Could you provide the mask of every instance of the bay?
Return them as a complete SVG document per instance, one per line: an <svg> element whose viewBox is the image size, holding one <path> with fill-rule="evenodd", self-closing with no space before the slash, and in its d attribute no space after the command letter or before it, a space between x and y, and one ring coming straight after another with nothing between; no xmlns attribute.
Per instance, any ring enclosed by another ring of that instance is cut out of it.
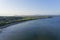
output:
<svg viewBox="0 0 60 40"><path fill-rule="evenodd" d="M0 34L0 40L60 40L60 17L52 17L54 18L41 19L29 21L21 23L14 25L12 25L2 30L2 32Z"/></svg>

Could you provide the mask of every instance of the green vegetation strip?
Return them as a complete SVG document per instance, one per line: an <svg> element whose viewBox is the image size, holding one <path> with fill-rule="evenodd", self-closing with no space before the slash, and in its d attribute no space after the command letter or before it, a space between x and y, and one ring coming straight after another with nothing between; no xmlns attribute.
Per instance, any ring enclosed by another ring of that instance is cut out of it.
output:
<svg viewBox="0 0 60 40"><path fill-rule="evenodd" d="M20 22L24 22L25 21L38 19L45 18L51 18L51 16L47 17L49 16L31 16L33 17L29 16L27 17L4 17L3 19L5 20L0 21L0 26L4 26L12 23ZM5 18L6 19L4 19L4 18Z"/></svg>

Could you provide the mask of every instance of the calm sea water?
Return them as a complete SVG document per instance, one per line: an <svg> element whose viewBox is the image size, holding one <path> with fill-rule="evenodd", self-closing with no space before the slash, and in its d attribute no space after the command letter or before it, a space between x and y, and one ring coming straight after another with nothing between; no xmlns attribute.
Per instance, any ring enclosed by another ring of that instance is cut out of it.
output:
<svg viewBox="0 0 60 40"><path fill-rule="evenodd" d="M0 34L0 40L39 40L37 39L44 40L60 40L60 17L55 17L51 18L43 19L34 20L22 23L16 24L17 25L12 25L2 30L2 32Z"/></svg>

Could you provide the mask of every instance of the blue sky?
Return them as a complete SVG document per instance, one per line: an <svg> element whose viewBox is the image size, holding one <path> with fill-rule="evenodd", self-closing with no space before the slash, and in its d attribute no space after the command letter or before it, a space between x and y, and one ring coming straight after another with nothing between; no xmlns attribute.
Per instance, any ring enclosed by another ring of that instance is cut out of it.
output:
<svg viewBox="0 0 60 40"><path fill-rule="evenodd" d="M5 16L8 15L6 16L17 15L60 15L60 0L0 0L0 16Z"/></svg>

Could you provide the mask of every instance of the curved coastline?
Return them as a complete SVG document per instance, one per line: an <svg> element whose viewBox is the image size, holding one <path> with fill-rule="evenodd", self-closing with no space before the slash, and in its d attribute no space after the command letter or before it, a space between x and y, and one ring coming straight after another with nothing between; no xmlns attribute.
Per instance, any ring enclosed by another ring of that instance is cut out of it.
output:
<svg viewBox="0 0 60 40"><path fill-rule="evenodd" d="M0 26L0 30L1 29L5 28L11 25L13 25L24 22L33 20L42 19L47 19L45 18L38 18L34 19L28 19L24 20L26 19L18 21L11 23L8 24L3 26ZM49 17L47 18L51 18L53 17Z"/></svg>

